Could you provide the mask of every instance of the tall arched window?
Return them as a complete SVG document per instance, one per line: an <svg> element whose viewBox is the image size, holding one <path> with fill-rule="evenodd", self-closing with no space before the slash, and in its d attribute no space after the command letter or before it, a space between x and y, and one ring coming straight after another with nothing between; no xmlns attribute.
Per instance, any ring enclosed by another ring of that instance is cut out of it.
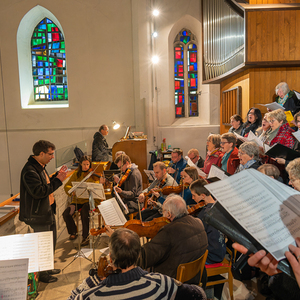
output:
<svg viewBox="0 0 300 300"><path fill-rule="evenodd" d="M175 118L197 116L199 115L198 106L198 95L197 91L198 85L198 77L197 54L197 47L195 37L190 31L186 29L182 29L178 34L175 39L174 44L174 73L175 95Z"/></svg>
<svg viewBox="0 0 300 300"><path fill-rule="evenodd" d="M48 18L44 18L34 29L31 40L31 55L34 95L34 101L38 102L41 101L61 101L68 100L68 93L67 80L66 65L65 44L64 37L57 26Z"/></svg>

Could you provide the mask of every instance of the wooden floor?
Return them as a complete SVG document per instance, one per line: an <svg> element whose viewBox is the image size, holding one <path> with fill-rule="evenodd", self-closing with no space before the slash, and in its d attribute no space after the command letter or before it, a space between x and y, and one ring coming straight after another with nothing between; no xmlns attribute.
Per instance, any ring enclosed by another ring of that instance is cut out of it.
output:
<svg viewBox="0 0 300 300"><path fill-rule="evenodd" d="M58 281L54 283L39 283L38 290L39 294L36 299L41 300L59 300L66 299L70 296L71 290L75 289L88 275L89 270L92 268L92 263L84 258L78 258L74 260L74 257L77 253L77 248L78 244L77 240L71 241L68 238L66 227L58 233L58 239L55 254L55 268L64 269L60 274L56 275L58 277ZM266 298L259 294L257 290L256 280L255 278L250 281L245 282L247 289L244 284L236 280L234 282L234 300L240 300L244 299L251 300L253 299L262 300ZM107 247L108 237L97 237L95 241L95 254L96 260L97 262L101 254L99 250ZM229 299L227 296L227 287L224 286L222 299ZM92 251L89 247L84 247L83 252L90 250L89 258L92 259L93 256Z"/></svg>

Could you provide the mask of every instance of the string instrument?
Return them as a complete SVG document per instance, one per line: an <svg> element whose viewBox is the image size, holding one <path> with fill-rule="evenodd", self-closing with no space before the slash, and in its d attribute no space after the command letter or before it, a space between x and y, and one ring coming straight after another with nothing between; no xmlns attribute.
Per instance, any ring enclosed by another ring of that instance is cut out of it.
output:
<svg viewBox="0 0 300 300"><path fill-rule="evenodd" d="M108 263L107 256L100 256L97 273L100 278L107 277L111 274L113 273L113 267Z"/></svg>
<svg viewBox="0 0 300 300"><path fill-rule="evenodd" d="M125 173L120 179L117 185L117 187L118 187L120 188L125 181L126 181L132 170L129 168L128 168Z"/></svg>
<svg viewBox="0 0 300 300"><path fill-rule="evenodd" d="M205 202L203 200L198 203L189 208L188 209L188 213L189 215L193 215L197 213L205 206L206 206Z"/></svg>
<svg viewBox="0 0 300 300"><path fill-rule="evenodd" d="M154 218L153 220L144 222L140 220L130 220L126 222L123 226L112 226L110 227L114 229L119 228L126 228L131 230L135 232L140 236L138 237L145 237L152 238L156 235L159 230L170 222L167 218L163 217L158 217L160 218ZM91 229L90 232L91 235L96 236L98 235L106 232L106 228L104 226L103 228L97 229Z"/></svg>

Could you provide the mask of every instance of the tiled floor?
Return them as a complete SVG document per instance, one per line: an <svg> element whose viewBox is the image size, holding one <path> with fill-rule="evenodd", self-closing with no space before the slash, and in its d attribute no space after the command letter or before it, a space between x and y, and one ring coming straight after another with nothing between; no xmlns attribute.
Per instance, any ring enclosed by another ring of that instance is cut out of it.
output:
<svg viewBox="0 0 300 300"><path fill-rule="evenodd" d="M58 282L46 284L44 283L40 283L38 288L39 294L36 300L60 300L68 298L72 290L78 286L88 275L89 270L93 267L91 262L83 258L78 258L68 266L67 266L74 258L74 256L77 252L76 248L78 244L77 240L73 241L68 240L68 235L65 227L58 234L58 239L55 254L55 268L65 269L60 274L56 275L58 278ZM244 299L251 300L255 299L258 300L262 300L266 298L258 293L255 279L246 282L247 288L239 281L234 280L234 300L240 300ZM107 247L108 237L96 237L95 242L95 261L98 261L101 252L98 250ZM225 285L223 292L223 299L225 300L230 298L226 296L227 289ZM93 256L92 254L88 256L91 260ZM89 248L84 246L84 251ZM90 253L92 253L91 249Z"/></svg>

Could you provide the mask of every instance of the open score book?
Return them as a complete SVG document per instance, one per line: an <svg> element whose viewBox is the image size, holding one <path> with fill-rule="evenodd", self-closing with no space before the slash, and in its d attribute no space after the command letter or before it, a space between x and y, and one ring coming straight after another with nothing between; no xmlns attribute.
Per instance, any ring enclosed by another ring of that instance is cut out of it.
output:
<svg viewBox="0 0 300 300"><path fill-rule="evenodd" d="M228 178L205 186L217 200L215 204L207 215L206 221L227 235L235 241L240 243L253 252L263 249L272 254L278 261L285 258L284 252L288 250L288 244L295 244L295 238L300 236L300 192L297 191L253 169L247 169Z"/></svg>

